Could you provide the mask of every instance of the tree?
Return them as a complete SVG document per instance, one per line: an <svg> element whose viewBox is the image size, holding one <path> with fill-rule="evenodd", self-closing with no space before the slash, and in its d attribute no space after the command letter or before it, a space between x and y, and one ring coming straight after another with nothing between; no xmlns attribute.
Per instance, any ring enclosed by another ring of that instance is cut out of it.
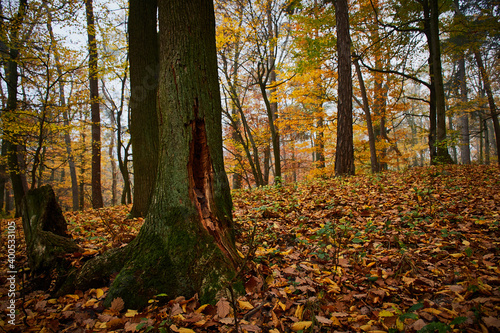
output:
<svg viewBox="0 0 500 333"><path fill-rule="evenodd" d="M444 89L441 60L441 48L439 36L439 11L438 0L424 0L424 6L426 6L428 1L430 13L429 34L427 35L429 39L429 49L430 53L432 70L431 73L431 78L434 77L434 89L436 105L436 116L437 120L436 125L436 143L437 155L435 160L431 160L431 162L438 163L453 163L452 159L448 151L446 139L446 110Z"/></svg>
<svg viewBox="0 0 500 333"><path fill-rule="evenodd" d="M335 164L335 173L337 176L346 175L354 175L355 171L354 164L353 130L352 115L352 85L351 62L351 44L349 28L349 22L348 5L347 0L339 0L335 2L337 35L338 69L338 101L337 105L338 113L337 136L337 144Z"/></svg>
<svg viewBox="0 0 500 333"><path fill-rule="evenodd" d="M90 94L92 129L91 141L92 151L92 206L94 209L103 207L103 200L101 186L101 143L100 108L98 81L98 55L96 37L96 33L93 10L93 5L92 0L85 0L86 10L89 57L89 76Z"/></svg>
<svg viewBox="0 0 500 333"><path fill-rule="evenodd" d="M359 83L362 96L362 107L365 114L369 139L370 155L371 167L372 173L380 172L379 164L377 158L375 143L375 136L372 124L371 114L367 95L363 77L361 71L359 63L357 56L354 56L353 60L355 67Z"/></svg>
<svg viewBox="0 0 500 333"><path fill-rule="evenodd" d="M21 42L19 34L22 25L26 15L27 0L20 0L17 14L16 14L11 23L9 36L7 38L7 32L3 30L5 28L2 14L2 29L0 38L2 39L2 50L8 54L5 64L5 76L7 84L7 97L6 108L3 114L3 118L7 117L11 120L15 119L18 105L17 95L18 93L18 65L19 49L21 46ZM3 132L3 136L2 145L6 146L6 151L8 158L8 163L9 171L14 193L14 197L16 208L16 216L21 216L21 201L28 189L25 171L26 170L23 153L24 148L18 137L10 129L6 127Z"/></svg>
<svg viewBox="0 0 500 333"><path fill-rule="evenodd" d="M129 308L143 307L150 298L159 293L166 293L170 299L180 295L188 297L198 293L203 303L214 299L217 293L231 285L235 278L235 269L239 262L234 241L232 221L232 204L228 179L224 170L222 149L221 104L217 75L214 8L211 0L190 1L176 0L159 2L160 51L159 100L160 147L158 170L155 189L146 220L137 237L126 248L112 251L87 263L75 281L78 286L88 280L97 281L96 274L104 275L114 269L120 270L110 288L105 304L109 305L114 298L121 297Z"/></svg>
<svg viewBox="0 0 500 333"><path fill-rule="evenodd" d="M134 217L146 216L154 187L158 161L159 139L157 111L158 63L157 8L157 0L130 0L128 29L129 35L129 50L131 97L130 101L131 115L130 129L133 154L134 184L133 207L131 213Z"/></svg>

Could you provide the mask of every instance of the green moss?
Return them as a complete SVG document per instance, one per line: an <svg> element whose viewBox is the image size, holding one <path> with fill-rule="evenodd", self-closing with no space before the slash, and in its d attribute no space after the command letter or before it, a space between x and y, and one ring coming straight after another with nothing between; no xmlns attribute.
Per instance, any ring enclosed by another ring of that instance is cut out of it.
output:
<svg viewBox="0 0 500 333"><path fill-rule="evenodd" d="M148 300L161 293L167 294L170 299L179 296L191 297L197 292L203 301L213 303L220 290L226 288L234 273L223 254L206 230L200 227L195 213L188 214L185 209L174 209L162 218L162 227L157 227L154 232L151 228L146 227L134 241L136 247L129 260L114 281L106 298L105 305L109 306L115 297L120 297L125 301L127 308L141 308L146 305Z"/></svg>

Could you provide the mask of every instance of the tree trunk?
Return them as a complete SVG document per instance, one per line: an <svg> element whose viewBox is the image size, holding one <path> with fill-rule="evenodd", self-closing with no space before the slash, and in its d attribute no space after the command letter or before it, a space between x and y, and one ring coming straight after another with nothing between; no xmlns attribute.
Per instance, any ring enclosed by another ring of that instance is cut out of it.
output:
<svg viewBox="0 0 500 333"><path fill-rule="evenodd" d="M131 95L130 103L131 111L131 119L130 126L133 155L134 183L133 207L130 214L135 217L146 216L153 192L158 162L159 139L157 108L158 70L158 60L157 11L157 0L131 0L129 12L129 51Z"/></svg>
<svg viewBox="0 0 500 333"><path fill-rule="evenodd" d="M91 114L92 126L91 124L92 141L91 139L92 153L92 207L95 209L103 207L103 201L101 185L101 142L100 119L100 105L98 85L98 56L96 38L96 28L94 20L92 0L86 0L87 32L88 37L89 59L89 78L90 92Z"/></svg>
<svg viewBox="0 0 500 333"><path fill-rule="evenodd" d="M5 76L7 84L7 94L8 92L6 107L4 113L8 115L8 119L15 120L16 118L18 85L18 60L20 43L19 38L19 31L26 15L27 0L20 0L18 11L12 23L12 27L10 33L10 47L5 67ZM8 130L8 125L3 128L4 135L1 143L5 145L8 152L8 163L11 181L14 193L14 198L16 209L16 216L21 216L21 209L22 199L28 189L28 186L25 173L26 169L23 153L24 149L20 139L16 134ZM2 37L6 39L6 32L2 31Z"/></svg>
<svg viewBox="0 0 500 333"><path fill-rule="evenodd" d="M371 169L372 173L380 172L376 153L375 138L371 117L368 99L364 82L360 68L358 60L355 56L353 61L355 66L362 96L363 105L363 109L365 114L366 120L369 139L370 155L371 165Z"/></svg>
<svg viewBox="0 0 500 333"><path fill-rule="evenodd" d="M349 24L348 5L347 0L338 0L335 2L336 16L337 38L338 66L338 99L337 110L338 114L337 131L337 142L335 166L335 173L337 176L348 175L354 175L355 171L354 162L353 133L352 108L352 85L351 62L351 44L349 28Z"/></svg>
<svg viewBox="0 0 500 333"><path fill-rule="evenodd" d="M114 298L121 297L128 308L139 308L145 306L150 298L159 293L166 293L170 299L180 295L190 297L198 293L203 303L213 300L219 292L231 286L234 281L235 268L239 262L233 235L230 189L223 162L221 116L222 112L217 75L217 64L215 44L215 22L213 2L209 0L183 1L162 1L159 6L160 36L159 122L160 126L160 152L156 184L148 214L139 235L127 247L127 255L119 254L111 261L115 266L120 259L123 267L111 286L104 304L109 305ZM89 262L83 269L90 271L95 263Z"/></svg>
<svg viewBox="0 0 500 333"><path fill-rule="evenodd" d="M449 154L447 146L446 125L446 110L444 88L442 73L441 58L439 35L439 13L438 0L429 0L430 10L430 34L429 47L432 60L432 67L433 71L431 75L434 77L434 84L436 103L436 142L435 142L437 153L435 163L450 164L454 162Z"/></svg>
<svg viewBox="0 0 500 333"><path fill-rule="evenodd" d="M74 158L71 145L70 127L69 116L69 109L66 104L66 100L64 88L64 80L62 79L63 73L62 66L60 62L60 57L57 48L56 41L54 37L51 21L52 21L52 16L50 11L45 4L45 8L48 16L47 27L55 55L56 69L60 79L58 80L59 96L59 102L62 109L64 130L64 140L66 148L66 152L68 157L68 164L70 172L72 195L72 209L76 211L78 208L78 183Z"/></svg>
<svg viewBox="0 0 500 333"><path fill-rule="evenodd" d="M279 130L277 127L278 107L278 103L275 96L277 91L275 86L276 82L276 69L275 64L276 60L275 51L276 40L278 37L278 31L275 31L273 26L271 5L271 1L268 1L267 18L269 42L269 63L268 67L270 71L269 76L269 82L271 86L270 93L270 98L274 100L272 101L267 100L268 96L265 96L266 104L268 111L268 115L270 126L271 136L273 147L274 167L274 183L278 185L282 183L281 166L280 141Z"/></svg>
<svg viewBox="0 0 500 333"><path fill-rule="evenodd" d="M459 120L460 124L460 146L461 164L471 164L470 151L470 144L469 121L469 115L467 111L463 110ZM468 100L467 93L467 84L465 76L465 58L463 54L459 60L459 70L460 92L461 100L463 104L464 109Z"/></svg>
<svg viewBox="0 0 500 333"><path fill-rule="evenodd" d="M486 92L491 116L493 123L495 134L496 141L496 145L497 155L498 163L500 166L500 125L496 108L495 102L492 91L489 76L484 66L481 55L475 47L474 54L476 62L480 71L484 86Z"/></svg>

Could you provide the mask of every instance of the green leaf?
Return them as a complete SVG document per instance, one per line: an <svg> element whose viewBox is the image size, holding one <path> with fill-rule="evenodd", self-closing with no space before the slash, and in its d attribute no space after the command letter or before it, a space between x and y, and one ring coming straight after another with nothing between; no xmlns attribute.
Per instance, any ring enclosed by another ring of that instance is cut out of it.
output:
<svg viewBox="0 0 500 333"><path fill-rule="evenodd" d="M420 309L424 307L425 306L421 303L418 303L409 308L407 312L413 312Z"/></svg>

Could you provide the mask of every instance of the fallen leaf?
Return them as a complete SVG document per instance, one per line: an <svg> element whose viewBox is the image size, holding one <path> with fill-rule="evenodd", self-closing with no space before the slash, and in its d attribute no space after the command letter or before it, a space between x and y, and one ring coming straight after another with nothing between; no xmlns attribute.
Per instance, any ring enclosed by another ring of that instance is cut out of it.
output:
<svg viewBox="0 0 500 333"><path fill-rule="evenodd" d="M312 321L300 321L293 324L292 323L291 329L294 331L298 331L303 330L308 328L312 325Z"/></svg>

